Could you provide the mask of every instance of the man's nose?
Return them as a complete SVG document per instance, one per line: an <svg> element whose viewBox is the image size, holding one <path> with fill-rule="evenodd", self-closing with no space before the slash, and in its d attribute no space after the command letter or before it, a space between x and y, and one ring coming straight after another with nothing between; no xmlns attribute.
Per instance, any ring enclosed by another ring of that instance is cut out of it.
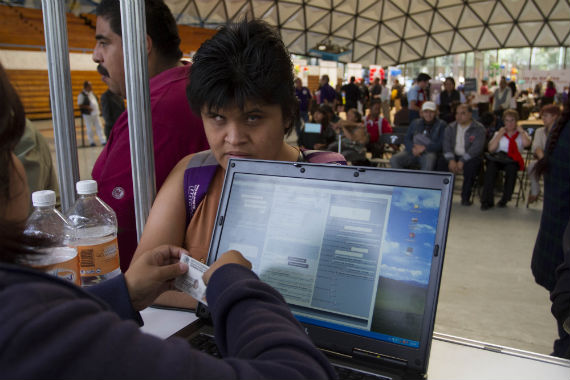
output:
<svg viewBox="0 0 570 380"><path fill-rule="evenodd" d="M99 50L96 45L95 47L92 56L92 60L97 63L100 63L101 61L101 56L99 52Z"/></svg>

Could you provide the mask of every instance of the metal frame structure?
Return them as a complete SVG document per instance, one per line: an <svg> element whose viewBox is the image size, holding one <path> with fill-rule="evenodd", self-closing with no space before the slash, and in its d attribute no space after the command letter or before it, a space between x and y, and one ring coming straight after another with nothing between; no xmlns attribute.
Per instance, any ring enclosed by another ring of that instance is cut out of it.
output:
<svg viewBox="0 0 570 380"><path fill-rule="evenodd" d="M129 120L129 131L137 232L138 240L141 235L156 193L150 105L148 64L146 49L146 24L144 0L121 0L121 13L125 74ZM66 11L64 1L42 0L48 67L51 104L53 119L57 163L59 171L59 180L62 208L65 212L75 202L75 184L79 178L77 150L73 112L73 98L72 94L67 33Z"/></svg>

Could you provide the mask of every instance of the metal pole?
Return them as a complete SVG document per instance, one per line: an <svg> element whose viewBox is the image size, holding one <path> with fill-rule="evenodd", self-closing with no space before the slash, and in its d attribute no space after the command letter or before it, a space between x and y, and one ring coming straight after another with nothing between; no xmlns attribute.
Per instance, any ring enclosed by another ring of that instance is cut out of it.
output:
<svg viewBox="0 0 570 380"><path fill-rule="evenodd" d="M75 201L75 184L79 178L79 170L77 152L77 147L73 109L73 96L72 92L66 23L65 2L48 0L42 0L43 17L49 80L51 106L53 122L55 146L62 208L64 212L72 206Z"/></svg>
<svg viewBox="0 0 570 380"><path fill-rule="evenodd" d="M120 4L121 10L122 36L124 55L125 77L126 86L132 171L137 233L137 240L140 240L146 220L156 194L154 163L152 127L151 122L149 80L146 41L146 29L145 6L144 0L121 0Z"/></svg>

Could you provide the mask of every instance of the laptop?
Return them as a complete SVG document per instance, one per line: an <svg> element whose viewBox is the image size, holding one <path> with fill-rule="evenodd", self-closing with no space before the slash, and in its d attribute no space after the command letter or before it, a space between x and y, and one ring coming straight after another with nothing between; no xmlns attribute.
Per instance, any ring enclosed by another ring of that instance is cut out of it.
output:
<svg viewBox="0 0 570 380"><path fill-rule="evenodd" d="M322 128L320 123L305 123L302 132L303 136L302 137L303 145L309 149L313 149L315 144L323 142L321 134L321 128Z"/></svg>
<svg viewBox="0 0 570 380"><path fill-rule="evenodd" d="M252 270L281 293L313 342L327 355L342 377L342 370L355 369L364 373L381 375L392 379L425 377L433 332L451 206L454 176L450 173L428 172L319 164L233 159L229 161L208 257L208 265L212 264L218 256L230 249L238 249L252 264ZM197 327L184 328L176 335L188 338L197 332Z"/></svg>

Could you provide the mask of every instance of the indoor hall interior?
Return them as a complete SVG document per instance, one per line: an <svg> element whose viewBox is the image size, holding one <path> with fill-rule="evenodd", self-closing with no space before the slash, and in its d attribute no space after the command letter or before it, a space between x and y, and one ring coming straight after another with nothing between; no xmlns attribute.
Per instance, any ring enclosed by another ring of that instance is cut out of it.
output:
<svg viewBox="0 0 570 380"><path fill-rule="evenodd" d="M549 293L535 282L530 269L531 257L540 222L542 203L538 202L527 208L522 200L517 208L513 199L505 209L495 208L484 212L479 209L479 198L475 197L474 205L467 207L460 204L460 181L456 182L454 195L435 328L436 332L548 355L552 352L552 345L557 335L556 321L550 312ZM80 179L90 179L93 165L102 149L98 141L96 147L82 147L80 119L76 119ZM33 122L48 140L54 161L55 156L52 124L50 120Z"/></svg>

